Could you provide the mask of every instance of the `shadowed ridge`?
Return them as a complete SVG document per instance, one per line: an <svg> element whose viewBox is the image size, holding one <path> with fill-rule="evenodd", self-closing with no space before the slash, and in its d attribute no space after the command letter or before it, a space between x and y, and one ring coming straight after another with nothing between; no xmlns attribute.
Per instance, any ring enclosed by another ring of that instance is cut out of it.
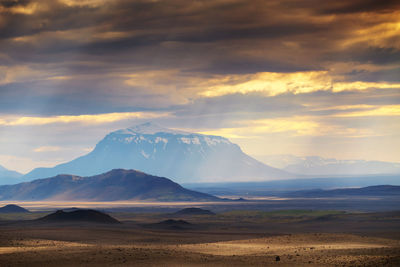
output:
<svg viewBox="0 0 400 267"><path fill-rule="evenodd" d="M110 201L127 200L140 201L144 200L149 201L161 201L165 202L178 201L222 201L218 197L186 189L167 178L150 175L134 170L114 169L105 173L99 175L87 177L82 177L71 175L59 175L51 178L41 179L15 185L5 186L0 186L0 200L28 200L32 201L45 200L56 200L63 201L67 200L94 201Z"/></svg>
<svg viewBox="0 0 400 267"><path fill-rule="evenodd" d="M93 210L77 210L69 212L66 212L62 210L59 210L54 213L48 215L44 217L38 219L37 221L50 222L90 222L97 223L112 224L116 224L120 223L119 221L109 215L99 211Z"/></svg>
<svg viewBox="0 0 400 267"><path fill-rule="evenodd" d="M17 205L11 204L5 206L0 208L0 213L26 213L30 211Z"/></svg>

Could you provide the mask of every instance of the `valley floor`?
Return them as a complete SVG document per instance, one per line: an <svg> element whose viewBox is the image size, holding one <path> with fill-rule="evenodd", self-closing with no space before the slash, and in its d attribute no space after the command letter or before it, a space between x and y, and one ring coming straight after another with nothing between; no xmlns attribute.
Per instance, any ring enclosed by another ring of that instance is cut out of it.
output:
<svg viewBox="0 0 400 267"><path fill-rule="evenodd" d="M276 212L232 211L215 215L178 217L164 213L140 213L126 212L110 213L124 223L117 225L109 225L86 223L40 223L32 221L0 221L0 266L400 266L400 212L370 213L354 213L291 211ZM157 223L168 218L190 222L187 226L161 224Z"/></svg>

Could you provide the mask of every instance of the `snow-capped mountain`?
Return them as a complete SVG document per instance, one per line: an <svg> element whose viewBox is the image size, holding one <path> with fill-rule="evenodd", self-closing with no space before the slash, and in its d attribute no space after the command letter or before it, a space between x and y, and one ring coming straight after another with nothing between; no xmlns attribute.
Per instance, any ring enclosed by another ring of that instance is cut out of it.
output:
<svg viewBox="0 0 400 267"><path fill-rule="evenodd" d="M137 126L113 132L109 134L97 144L94 150L88 154L66 163L58 165L52 168L37 168L23 177L29 180L54 176L60 174L71 174L83 176L95 175L118 168L139 170L154 175L168 177L177 182L224 181L268 180L286 178L291 178L295 176L278 169L270 167L243 153L239 146L232 143L224 137L198 134L172 130L164 128L152 123L146 123Z"/></svg>
<svg viewBox="0 0 400 267"><path fill-rule="evenodd" d="M15 171L9 170L0 165L0 185L3 184L13 184L18 183L20 182L19 178L23 175Z"/></svg>
<svg viewBox="0 0 400 267"><path fill-rule="evenodd" d="M332 158L324 158L317 156L298 157L291 155L272 155L258 158L263 162L272 166L291 172L306 175L325 175L364 175L387 174L400 174L400 163L377 161L355 160L340 160Z"/></svg>

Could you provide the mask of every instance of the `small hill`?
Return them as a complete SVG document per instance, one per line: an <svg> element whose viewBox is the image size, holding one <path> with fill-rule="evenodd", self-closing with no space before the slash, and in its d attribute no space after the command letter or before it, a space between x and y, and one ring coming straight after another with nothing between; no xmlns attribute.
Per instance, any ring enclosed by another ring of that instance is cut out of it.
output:
<svg viewBox="0 0 400 267"><path fill-rule="evenodd" d="M208 210L199 208L186 208L181 210L173 214L176 215L180 215L178 216L185 215L183 216L198 215L214 215L216 214Z"/></svg>
<svg viewBox="0 0 400 267"><path fill-rule="evenodd" d="M25 213L29 212L28 210L17 205L11 204L5 206L0 208L0 213Z"/></svg>
<svg viewBox="0 0 400 267"><path fill-rule="evenodd" d="M50 222L90 222L94 223L115 224L120 223L119 221L107 214L94 210L77 210L69 212L65 212L61 210L59 210L54 213L48 215L37 220L39 221Z"/></svg>
<svg viewBox="0 0 400 267"><path fill-rule="evenodd" d="M78 210L80 210L80 209L76 207L73 207L69 208L65 208L61 210L65 212L70 212Z"/></svg>
<svg viewBox="0 0 400 267"><path fill-rule="evenodd" d="M31 201L46 200L58 200L63 201L67 200L96 201L138 200L155 201L221 201L221 199L211 195L190 190L187 189L167 178L150 175L139 171L131 170L115 169L103 174L89 177L83 177L72 175L58 175L54 177L44 179L40 179L29 182L12 185L0 186L0 200L27 200Z"/></svg>

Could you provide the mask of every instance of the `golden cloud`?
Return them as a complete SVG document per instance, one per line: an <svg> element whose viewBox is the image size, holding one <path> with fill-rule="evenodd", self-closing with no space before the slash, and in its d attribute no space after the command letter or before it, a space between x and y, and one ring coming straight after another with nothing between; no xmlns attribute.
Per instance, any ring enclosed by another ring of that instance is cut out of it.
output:
<svg viewBox="0 0 400 267"><path fill-rule="evenodd" d="M400 116L400 105L388 105L386 106L373 106L373 108L370 108L366 110L365 110L343 113L332 115L335 117L360 117L381 116Z"/></svg>
<svg viewBox="0 0 400 267"><path fill-rule="evenodd" d="M335 92L361 90L366 90L371 88L386 89L400 89L400 83L374 82L334 82L328 71L312 71L308 72L282 73L267 72L259 73L252 75L236 75L222 78L219 84L212 85L199 93L200 96L207 97L215 97L230 94L234 94L238 93L243 94L255 92L264 94L268 96L275 96L280 94L289 93L298 94L305 93L309 93L317 91L330 91ZM219 83L214 80L213 83Z"/></svg>
<svg viewBox="0 0 400 267"><path fill-rule="evenodd" d="M234 139L249 139L260 138L268 134L274 134L278 133L283 134L288 137L293 137L306 136L310 137L325 136L337 136L349 138L358 138L362 137L379 136L373 129L361 128L354 128L328 123L322 119L324 118L308 116L296 116L291 117L268 119L264 119L241 121L237 123L237 127L199 131L203 134L218 135Z"/></svg>
<svg viewBox="0 0 400 267"><path fill-rule="evenodd" d="M343 48L351 46L360 43L366 43L370 46L381 47L393 47L400 48L400 44L389 40L393 38L398 38L400 29L400 12L395 12L391 14L384 14L379 16L375 14L376 18L374 19L381 19L386 22L375 24L365 27L357 29L351 32L351 37L342 41L339 45Z"/></svg>
<svg viewBox="0 0 400 267"><path fill-rule="evenodd" d="M111 113L91 115L69 115L46 117L21 117L5 119L0 119L0 125L11 126L41 125L60 123L66 124L71 123L96 124L101 124L114 122L129 119L137 119L156 118L165 117L171 115L168 113L144 112L125 112L121 113Z"/></svg>
<svg viewBox="0 0 400 267"><path fill-rule="evenodd" d="M238 79L238 77L230 77L230 80L234 81L246 79L245 81L232 84L221 83L221 84L209 87L207 90L200 93L201 96L210 97L214 97L228 94L239 93L244 94L252 92L260 92L269 96L273 96L289 92L296 93L307 93L322 89L327 90L331 88L332 84L331 80L326 71L314 71L310 72L280 73L270 72L266 72L243 76L242 79ZM222 81L227 79L225 77Z"/></svg>
<svg viewBox="0 0 400 267"><path fill-rule="evenodd" d="M80 7L85 6L96 7L104 5L106 2L107 4L107 0L60 0L60 2L66 5L71 7L78 6Z"/></svg>
<svg viewBox="0 0 400 267"><path fill-rule="evenodd" d="M266 133L275 133L290 132L296 135L317 135L318 129L320 128L320 124L316 121L314 121L311 117L301 116L297 116L293 117L281 118L269 119L265 119L242 121L238 123L239 126L231 128L224 128L213 130L201 131L200 133L204 134L219 135L224 136L230 138L246 138L260 136Z"/></svg>
<svg viewBox="0 0 400 267"><path fill-rule="evenodd" d="M55 152L60 150L63 148L56 146L40 146L42 147L38 147L33 150L35 152Z"/></svg>
<svg viewBox="0 0 400 267"><path fill-rule="evenodd" d="M19 14L30 15L36 12L39 8L39 4L35 2L33 2L25 6L23 5L17 5L10 8L6 8L2 6L0 6L0 13L3 12L10 12L14 14Z"/></svg>
<svg viewBox="0 0 400 267"><path fill-rule="evenodd" d="M27 82L35 80L42 79L49 77L52 74L47 73L43 70L37 70L25 65L21 65L17 66L9 67L0 66L0 73L2 73L2 75L0 75L0 85L16 82Z"/></svg>

